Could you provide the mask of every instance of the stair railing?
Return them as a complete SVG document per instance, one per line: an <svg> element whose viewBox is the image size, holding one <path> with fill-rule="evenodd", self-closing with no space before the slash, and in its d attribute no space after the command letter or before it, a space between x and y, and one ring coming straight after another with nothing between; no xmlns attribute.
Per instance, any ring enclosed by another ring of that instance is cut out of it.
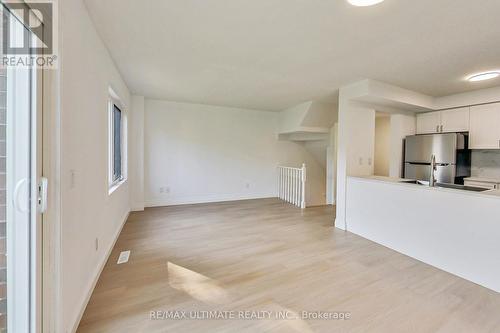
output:
<svg viewBox="0 0 500 333"><path fill-rule="evenodd" d="M306 184L306 166L304 163L301 168L297 168L280 166L278 168L278 196L280 199L290 203L304 209L306 208L305 192Z"/></svg>

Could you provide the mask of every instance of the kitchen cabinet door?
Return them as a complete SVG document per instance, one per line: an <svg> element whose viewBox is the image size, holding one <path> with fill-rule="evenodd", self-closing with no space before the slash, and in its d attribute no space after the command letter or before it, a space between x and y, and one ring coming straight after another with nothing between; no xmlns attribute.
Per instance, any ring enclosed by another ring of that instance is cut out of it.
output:
<svg viewBox="0 0 500 333"><path fill-rule="evenodd" d="M469 145L471 149L500 149L500 103L493 104L489 104L470 107L470 141Z"/></svg>
<svg viewBox="0 0 500 333"><path fill-rule="evenodd" d="M441 119L440 112L431 112L429 113L425 113L417 114L417 134L426 134L437 133L440 131Z"/></svg>
<svg viewBox="0 0 500 333"><path fill-rule="evenodd" d="M442 124L441 132L468 132L470 125L470 107L461 108L441 111L441 126Z"/></svg>

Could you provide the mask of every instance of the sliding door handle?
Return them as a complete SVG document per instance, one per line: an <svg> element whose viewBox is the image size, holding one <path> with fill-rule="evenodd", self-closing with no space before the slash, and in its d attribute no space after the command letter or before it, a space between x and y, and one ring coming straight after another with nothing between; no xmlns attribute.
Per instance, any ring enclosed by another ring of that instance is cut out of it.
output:
<svg viewBox="0 0 500 333"><path fill-rule="evenodd" d="M13 199L14 208L20 213L24 213L28 211L28 209L27 204L24 208L21 202L22 198L21 191L24 184L27 183L28 178L24 178L20 180L19 180L16 185L14 190Z"/></svg>

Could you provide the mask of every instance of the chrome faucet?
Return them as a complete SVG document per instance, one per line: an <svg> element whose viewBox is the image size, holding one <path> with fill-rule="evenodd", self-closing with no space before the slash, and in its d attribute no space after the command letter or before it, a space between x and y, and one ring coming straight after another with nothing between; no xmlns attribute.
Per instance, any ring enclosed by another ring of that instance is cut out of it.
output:
<svg viewBox="0 0 500 333"><path fill-rule="evenodd" d="M435 187L436 182L435 173L437 171L436 156L433 154L431 157L431 163L430 168L431 168L429 184L430 187Z"/></svg>

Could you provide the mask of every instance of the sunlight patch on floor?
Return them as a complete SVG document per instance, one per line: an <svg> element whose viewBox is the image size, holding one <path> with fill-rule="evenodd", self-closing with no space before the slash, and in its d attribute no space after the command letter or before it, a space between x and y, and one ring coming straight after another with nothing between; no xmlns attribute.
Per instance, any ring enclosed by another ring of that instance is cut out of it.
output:
<svg viewBox="0 0 500 333"><path fill-rule="evenodd" d="M222 304L231 300L226 290L219 285L217 281L196 272L170 262L167 263L168 269L168 277L170 286L175 289L185 292L195 299L208 303Z"/></svg>
<svg viewBox="0 0 500 333"><path fill-rule="evenodd" d="M282 311L285 311L291 314L293 314L291 315L297 319L289 320L282 320L282 324L286 325L290 330L294 332L307 333L313 333L313 331L305 320L301 319L298 313L288 308L282 308Z"/></svg>

